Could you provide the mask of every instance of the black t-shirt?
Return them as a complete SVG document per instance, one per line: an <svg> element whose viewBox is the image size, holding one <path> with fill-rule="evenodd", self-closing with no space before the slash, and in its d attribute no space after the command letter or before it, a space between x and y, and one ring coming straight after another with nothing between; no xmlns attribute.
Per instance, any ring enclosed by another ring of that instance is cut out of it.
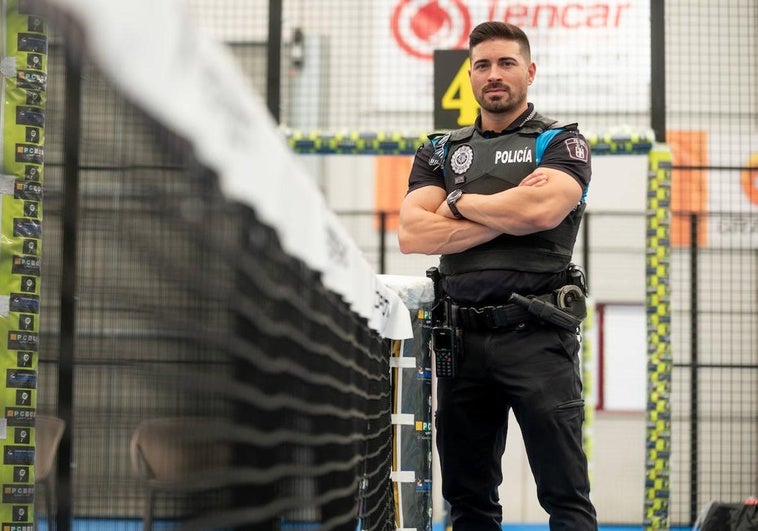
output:
<svg viewBox="0 0 758 531"><path fill-rule="evenodd" d="M567 283L565 273L552 274L505 270L485 270L446 276L443 280L443 289L459 304L484 304L505 303L513 291L524 295L535 294L544 294ZM570 156L572 145L576 142L577 136L587 143L577 131L562 131L553 138L544 151L539 166L563 171L570 175L579 183L583 190L587 190L591 176L591 166L589 160L583 161ZM426 142L416 153L409 179L409 192L427 186L436 186L445 189L444 177L441 168L433 169L428 162L433 153L433 146ZM520 126L514 125L499 133L490 131L481 132L479 117L475 126L485 138L492 138L517 132ZM529 103L529 108L513 124L521 124L533 111L533 106Z"/></svg>

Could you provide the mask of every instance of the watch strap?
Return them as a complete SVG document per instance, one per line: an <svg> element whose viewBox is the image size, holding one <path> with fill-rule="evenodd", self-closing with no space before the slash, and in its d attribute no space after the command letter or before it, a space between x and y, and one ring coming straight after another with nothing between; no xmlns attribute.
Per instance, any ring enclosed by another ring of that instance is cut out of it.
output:
<svg viewBox="0 0 758 531"><path fill-rule="evenodd" d="M446 201L451 212L455 218L459 219L463 219L462 215L459 211L456 204L462 194L462 190L458 189L450 193L447 197Z"/></svg>

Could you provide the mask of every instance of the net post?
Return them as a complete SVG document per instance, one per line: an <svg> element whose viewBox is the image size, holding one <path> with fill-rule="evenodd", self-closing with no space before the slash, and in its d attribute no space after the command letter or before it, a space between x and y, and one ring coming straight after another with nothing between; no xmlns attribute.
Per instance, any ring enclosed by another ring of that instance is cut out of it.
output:
<svg viewBox="0 0 758 531"><path fill-rule="evenodd" d="M581 326L581 348L582 392L585 403L584 410L585 419L583 424L582 443L587 461L590 483L592 482L593 468L593 430L596 404L592 397L594 392L592 373L594 369L593 349L595 348L594 341L596 337L595 322L595 304L588 298L587 303L587 315Z"/></svg>
<svg viewBox="0 0 758 531"><path fill-rule="evenodd" d="M670 400L672 367L671 344L671 327L669 271L670 265L671 175L672 160L670 148L663 144L654 144L649 154L649 172L647 186L646 225L646 272L647 388L644 505L643 527L645 531L662 531L669 530L671 425L671 409Z"/></svg>

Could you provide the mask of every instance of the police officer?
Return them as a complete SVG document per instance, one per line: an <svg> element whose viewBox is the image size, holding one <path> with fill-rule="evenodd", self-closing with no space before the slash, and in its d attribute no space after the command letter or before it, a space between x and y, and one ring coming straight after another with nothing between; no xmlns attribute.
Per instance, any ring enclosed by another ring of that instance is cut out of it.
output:
<svg viewBox="0 0 758 531"><path fill-rule="evenodd" d="M539 114L527 100L528 87L535 80L536 66L531 60L528 38L519 27L499 22L485 22L474 28L469 37L470 83L481 110L474 126L434 136L416 154L400 214L399 243L403 253L440 254L441 287L449 304L445 319L459 337L459 350L454 377L437 379L437 445L442 473L442 493L449 503L454 531L501 530L502 511L498 495L509 411L513 411L521 429L540 504L550 514L550 530L584 531L597 529L595 510L590 500L587 462L582 446L583 406L577 331L555 325L538 318L509 301L512 293L555 303L554 293L570 282L570 262L590 179L590 155L587 143L574 124L563 125Z"/></svg>

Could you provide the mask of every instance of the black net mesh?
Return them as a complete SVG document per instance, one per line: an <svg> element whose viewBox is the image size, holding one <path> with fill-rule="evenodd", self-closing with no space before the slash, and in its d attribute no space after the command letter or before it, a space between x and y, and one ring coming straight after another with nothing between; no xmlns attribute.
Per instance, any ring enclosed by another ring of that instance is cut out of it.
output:
<svg viewBox="0 0 758 531"><path fill-rule="evenodd" d="M85 527L130 525L151 504L154 520L173 527L275 529L288 525L318 523L321 529L384 529L394 518L389 476L391 452L389 345L338 296L324 287L318 274L282 250L274 230L259 221L249 208L228 201L218 191L216 176L198 163L186 142L149 118L123 98L89 61L65 63L65 43L51 47L45 217L45 256L38 406L40 413L57 413L61 387L73 389L72 410L70 499L73 515ZM81 135L78 168L79 204L74 226L63 228L65 207L63 141L71 129L63 114L65 75L76 76L81 66ZM61 325L61 281L66 274L76 276L76 317L73 330ZM200 423L155 435L144 426L140 440L132 439L143 420L168 419L168 423L200 418ZM77 234L77 258L72 268L60 255L62 239ZM59 355L61 333L74 335L70 362ZM155 488L152 503L145 498L146 486ZM59 488L69 488L66 476L59 478ZM164 440L169 448L156 448Z"/></svg>

